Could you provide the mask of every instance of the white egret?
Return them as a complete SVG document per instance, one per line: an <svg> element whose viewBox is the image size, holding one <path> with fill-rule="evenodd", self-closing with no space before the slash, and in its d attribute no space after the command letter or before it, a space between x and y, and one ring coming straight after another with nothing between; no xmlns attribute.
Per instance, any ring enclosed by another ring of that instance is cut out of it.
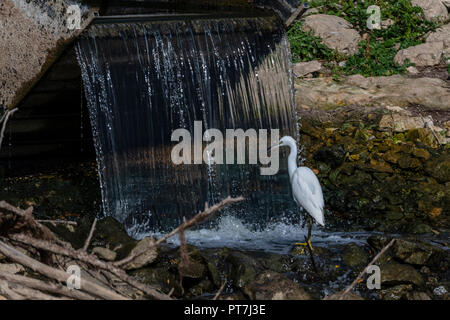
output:
<svg viewBox="0 0 450 320"><path fill-rule="evenodd" d="M300 206L304 208L310 216L309 219L308 236L305 243L297 243L295 244L304 247L301 252L302 254L307 246L312 250L311 239L311 231L313 222L313 218L320 226L325 226L324 215L324 202L322 189L319 180L313 171L306 167L297 167L297 153L298 153L296 141L291 136L286 136L281 138L279 144L272 147L271 150L275 148L286 146L290 147L290 153L288 159L288 168L293 197L295 202Z"/></svg>

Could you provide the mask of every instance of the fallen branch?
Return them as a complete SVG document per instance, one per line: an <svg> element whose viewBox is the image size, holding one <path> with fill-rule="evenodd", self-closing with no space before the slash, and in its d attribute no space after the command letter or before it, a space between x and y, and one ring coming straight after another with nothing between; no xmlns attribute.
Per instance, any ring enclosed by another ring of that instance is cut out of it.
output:
<svg viewBox="0 0 450 320"><path fill-rule="evenodd" d="M304 10L308 8L308 4L306 3L302 3L296 10L288 19L285 24L285 27L288 28L292 25L292 24Z"/></svg>
<svg viewBox="0 0 450 320"><path fill-rule="evenodd" d="M77 226L77 222L73 221L59 220L36 220L37 222L42 223L49 223L54 225L59 224L72 225Z"/></svg>
<svg viewBox="0 0 450 320"><path fill-rule="evenodd" d="M53 293L75 299L84 300L93 300L93 297L78 290L71 290L66 287L59 284L46 283L40 280L27 277L23 276L16 275L5 272L0 271L0 279L3 279L9 282L15 283L23 286L42 291Z"/></svg>
<svg viewBox="0 0 450 320"><path fill-rule="evenodd" d="M350 292L364 276L366 273L369 267L375 263L394 243L396 239L394 238L381 250L365 268L352 283L342 294L339 300L343 300L346 294Z"/></svg>
<svg viewBox="0 0 450 320"><path fill-rule="evenodd" d="M0 252L5 256L11 260L29 268L34 271L43 275L49 278L60 282L67 283L69 276L66 272L53 268L25 255L14 248L0 241ZM112 291L111 290L96 284L87 280L82 277L81 280L81 288L90 294L108 300L126 300L127 298Z"/></svg>
<svg viewBox="0 0 450 320"><path fill-rule="evenodd" d="M220 295L221 295L225 287L227 282L225 280L224 282L214 297L213 300L217 300Z"/></svg>
<svg viewBox="0 0 450 320"><path fill-rule="evenodd" d="M95 217L93 224L92 224L90 232L87 239L86 240L82 250L86 252L89 246L93 236L96 226L98 220Z"/></svg>
<svg viewBox="0 0 450 320"><path fill-rule="evenodd" d="M212 214L216 212L224 207L233 203L239 202L245 199L242 197L234 198L228 197L217 204L211 207L206 207L204 211L199 213L194 217L188 221L184 222L179 226L175 229L152 244L148 249L150 249L163 243L176 234L182 230L183 231L203 222L210 218ZM121 260L114 263L115 266L120 267L127 264L136 258L143 254L143 252L138 253L140 254L131 255Z"/></svg>
<svg viewBox="0 0 450 320"><path fill-rule="evenodd" d="M29 245L38 249L45 250L58 255L61 255L72 258L79 261L87 263L93 266L110 272L128 284L156 299L163 300L171 300L170 297L145 284L141 283L134 278L130 276L123 270L116 267L112 264L100 260L94 255L89 255L83 251L75 251L74 249L61 247L50 242L36 239L23 235L15 234L17 235L11 235L11 239Z"/></svg>

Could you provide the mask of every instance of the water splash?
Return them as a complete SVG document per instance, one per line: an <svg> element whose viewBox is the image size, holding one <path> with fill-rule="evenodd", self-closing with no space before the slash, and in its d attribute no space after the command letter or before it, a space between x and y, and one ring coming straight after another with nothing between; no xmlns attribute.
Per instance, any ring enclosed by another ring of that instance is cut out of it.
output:
<svg viewBox="0 0 450 320"><path fill-rule="evenodd" d="M123 223L131 235L138 237L149 232L167 231L180 223L184 216L188 217L203 209L205 202L213 203L229 195L246 197L247 201L227 209L227 213L243 223L250 223L259 228L286 218L298 223L298 211L290 195L286 167L275 177L260 177L258 165L175 165L170 161L171 135L174 129L183 128L193 132L194 121L202 120L204 128L231 129L281 129L281 133L296 136L297 127L290 56L287 39L276 17L234 18L96 24L83 34L77 45L77 54L82 73L92 126L105 214L113 216ZM207 228L216 228L218 221L211 221Z"/></svg>

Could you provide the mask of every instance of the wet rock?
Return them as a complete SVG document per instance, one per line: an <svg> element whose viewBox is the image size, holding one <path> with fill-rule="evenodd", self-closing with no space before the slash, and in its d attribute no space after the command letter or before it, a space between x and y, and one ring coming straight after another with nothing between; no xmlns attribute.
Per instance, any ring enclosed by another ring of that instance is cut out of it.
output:
<svg viewBox="0 0 450 320"><path fill-rule="evenodd" d="M420 148L415 148L413 151L413 155L418 158L425 160L429 160L430 156L430 154L427 150Z"/></svg>
<svg viewBox="0 0 450 320"><path fill-rule="evenodd" d="M256 280L250 283L243 288L244 293L252 300L309 300L311 299L307 292L296 283L280 274L270 271L266 271L258 276Z"/></svg>
<svg viewBox="0 0 450 320"><path fill-rule="evenodd" d="M173 289L174 289L173 295L180 296L182 292L179 279L174 273L170 272L166 266L157 267L149 268L148 267L135 270L129 273L134 277L146 284L153 286L167 294Z"/></svg>
<svg viewBox="0 0 450 320"><path fill-rule="evenodd" d="M126 232L122 224L113 218L112 217L108 217L98 221L96 229L92 241L92 245L95 246L108 247L113 249L117 254L117 259L125 258L137 244L137 241L130 237ZM91 223L85 223L83 227L79 230L77 230L77 234L83 242L89 232Z"/></svg>
<svg viewBox="0 0 450 320"><path fill-rule="evenodd" d="M413 63L417 66L432 66L436 65L440 63L444 47L443 46L443 42L427 42L422 44L421 44L404 49L399 51L394 58L394 62L401 65L405 63L407 59L412 63Z"/></svg>
<svg viewBox="0 0 450 320"><path fill-rule="evenodd" d="M407 299L410 300L431 300L427 293L423 292L415 291L411 292L410 291L407 295Z"/></svg>
<svg viewBox="0 0 450 320"><path fill-rule="evenodd" d="M365 300L362 297L354 292L351 291L345 294L344 295L344 291L340 291L330 296L325 298L324 300L348 300L352 301L359 300Z"/></svg>
<svg viewBox="0 0 450 320"><path fill-rule="evenodd" d="M389 288L385 289L381 291L382 298L385 300L397 300L406 299L407 293L413 289L413 285L409 284L410 285L402 284L404 285L399 285Z"/></svg>
<svg viewBox="0 0 450 320"><path fill-rule="evenodd" d="M294 73L296 77L301 77L321 70L322 66L322 64L318 61L314 60L314 61L296 63L293 68Z"/></svg>
<svg viewBox="0 0 450 320"><path fill-rule="evenodd" d="M442 286L439 286L435 288L434 287L433 294L436 296L441 297L446 295L447 293L448 295L448 291L444 286L440 285Z"/></svg>
<svg viewBox="0 0 450 320"><path fill-rule="evenodd" d="M431 21L445 21L448 17L448 12L446 7L442 2L441 0L411 0L411 3L415 6L421 7L423 11L425 16L426 20Z"/></svg>
<svg viewBox="0 0 450 320"><path fill-rule="evenodd" d="M263 268L257 260L250 256L240 251L231 251L226 258L226 262L230 265L231 269L229 272L231 279L236 287L241 288L254 281Z"/></svg>
<svg viewBox="0 0 450 320"><path fill-rule="evenodd" d="M311 15L303 19L303 30L311 32L315 35L320 37L324 43L329 47L336 50L340 53L347 55L351 55L357 52L358 48L358 43L360 42L361 38L358 32L354 30L352 25L344 19L333 15L317 14Z"/></svg>
<svg viewBox="0 0 450 320"><path fill-rule="evenodd" d="M92 251L92 253L96 255L102 259L108 261L113 261L116 259L117 255L117 253L107 248L101 247L94 247Z"/></svg>
<svg viewBox="0 0 450 320"><path fill-rule="evenodd" d="M200 252L196 247L189 245L186 246L187 253L189 257L186 261L182 261L180 256L180 261L178 265L178 270L180 274L183 278L200 279L204 278L207 273L207 268L204 262Z"/></svg>
<svg viewBox="0 0 450 320"><path fill-rule="evenodd" d="M367 252L363 249L357 245L353 243L349 243L351 244L346 245L342 253L343 257L343 262L349 266L352 267L364 265L368 263L368 261L369 257Z"/></svg>
<svg viewBox="0 0 450 320"><path fill-rule="evenodd" d="M439 248L423 242L421 241L408 241L400 239L397 239L393 245L393 249L394 257L401 261L405 263L411 264L419 266L427 265L431 265L443 255L443 250Z"/></svg>
<svg viewBox="0 0 450 320"><path fill-rule="evenodd" d="M15 274L26 271L22 265L14 263L10 264L0 264L0 271L3 272L14 274Z"/></svg>
<svg viewBox="0 0 450 320"><path fill-rule="evenodd" d="M213 292L214 290L214 286L212 282L208 280L202 280L201 282L196 285L190 288L189 287L188 294L189 296L196 297L209 293Z"/></svg>
<svg viewBox="0 0 450 320"><path fill-rule="evenodd" d="M407 156L403 156L398 160L398 164L401 168L406 169L417 169L421 167L422 165L421 161L416 158L414 158Z"/></svg>
<svg viewBox="0 0 450 320"><path fill-rule="evenodd" d="M138 242L135 248L133 248L130 254L138 257L133 260L124 266L124 270L129 270L138 269L148 265L152 263L156 260L158 256L158 252L157 248L152 245L156 242L154 238L150 236L145 238Z"/></svg>
<svg viewBox="0 0 450 320"><path fill-rule="evenodd" d="M408 131L406 138L408 141L417 142L421 142L431 148L437 148L439 145L431 130L427 128L419 128Z"/></svg>
<svg viewBox="0 0 450 320"><path fill-rule="evenodd" d="M442 156L440 157L428 162L426 166L426 172L430 174L431 176L437 180L442 183L445 183L450 181L450 157L446 156Z"/></svg>
<svg viewBox="0 0 450 320"><path fill-rule="evenodd" d="M384 286L394 286L400 284L413 284L417 286L420 286L424 284L424 281L421 275L411 266L394 262L389 263L381 265L381 284Z"/></svg>
<svg viewBox="0 0 450 320"><path fill-rule="evenodd" d="M325 163L331 166L331 168L335 168L341 165L344 161L346 153L345 148L343 145L333 145L329 147L327 146L323 147L316 152L314 156L314 159Z"/></svg>
<svg viewBox="0 0 450 320"><path fill-rule="evenodd" d="M416 222L409 225L408 231L413 234L422 234L429 233L433 230L432 229L428 224L419 222Z"/></svg>

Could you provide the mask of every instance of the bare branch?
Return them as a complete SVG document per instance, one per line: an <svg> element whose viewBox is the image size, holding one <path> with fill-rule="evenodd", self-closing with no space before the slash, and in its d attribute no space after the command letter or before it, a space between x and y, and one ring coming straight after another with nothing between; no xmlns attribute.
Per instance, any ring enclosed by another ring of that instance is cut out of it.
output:
<svg viewBox="0 0 450 320"><path fill-rule="evenodd" d="M92 239L93 235L94 234L97 222L98 221L97 218L95 218L93 224L92 224L90 232L87 239L86 240L84 246L82 250L86 252L89 246Z"/></svg>

